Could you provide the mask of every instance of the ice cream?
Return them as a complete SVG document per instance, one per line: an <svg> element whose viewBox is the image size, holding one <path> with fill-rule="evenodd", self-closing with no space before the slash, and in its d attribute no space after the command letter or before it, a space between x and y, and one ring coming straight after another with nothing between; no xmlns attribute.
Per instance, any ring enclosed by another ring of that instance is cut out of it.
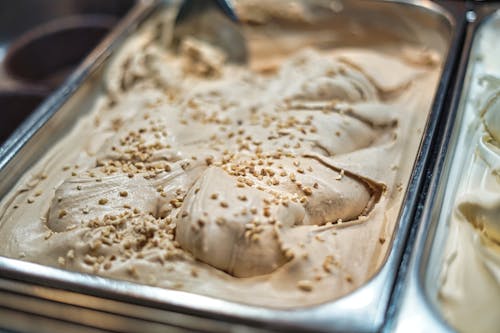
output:
<svg viewBox="0 0 500 333"><path fill-rule="evenodd" d="M500 326L500 318L498 309L500 305L500 118L500 79L490 74L500 75L498 58L490 52L492 32L496 31L488 25L478 35L471 59L471 86L466 103L456 157L452 168L462 167L452 209L443 222L449 221L449 235L444 254L444 263L441 274L438 298L445 317L454 327L463 332L496 332Z"/></svg>
<svg viewBox="0 0 500 333"><path fill-rule="evenodd" d="M192 292L255 305L285 308L316 304L337 298L358 288L377 272L384 261L436 85L440 67L431 52L400 43L399 48L390 48L381 41L379 49L356 47L318 50L307 46L284 52L265 62L276 40L294 43L297 37L282 34L263 40L248 32L251 54L250 66L225 65L224 54L201 41L189 38L176 55L163 46L158 23L154 20L128 41L108 66L104 77L104 90L89 115L82 118L65 139L60 140L2 201L0 212L0 254L71 270Z"/></svg>

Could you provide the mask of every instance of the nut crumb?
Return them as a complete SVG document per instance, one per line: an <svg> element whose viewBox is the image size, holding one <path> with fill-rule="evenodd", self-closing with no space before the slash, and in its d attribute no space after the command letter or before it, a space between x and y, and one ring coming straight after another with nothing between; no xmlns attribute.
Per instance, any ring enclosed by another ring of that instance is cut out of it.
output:
<svg viewBox="0 0 500 333"><path fill-rule="evenodd" d="M301 280L297 282L297 287L303 291L307 292L311 292L313 289L313 283L309 280Z"/></svg>
<svg viewBox="0 0 500 333"><path fill-rule="evenodd" d="M310 196L314 193L313 192L312 189L308 187L305 187L302 189L305 195Z"/></svg>
<svg viewBox="0 0 500 333"><path fill-rule="evenodd" d="M331 273L332 271L331 266L334 262L334 257L331 255L327 255L329 256L326 256L323 262L322 266L324 271L328 273Z"/></svg>
<svg viewBox="0 0 500 333"><path fill-rule="evenodd" d="M133 266L129 267L126 270L129 275L135 278L138 278L138 274L136 268Z"/></svg>
<svg viewBox="0 0 500 333"><path fill-rule="evenodd" d="M59 219L62 219L65 215L66 217L67 213L66 210L60 210L58 216Z"/></svg>

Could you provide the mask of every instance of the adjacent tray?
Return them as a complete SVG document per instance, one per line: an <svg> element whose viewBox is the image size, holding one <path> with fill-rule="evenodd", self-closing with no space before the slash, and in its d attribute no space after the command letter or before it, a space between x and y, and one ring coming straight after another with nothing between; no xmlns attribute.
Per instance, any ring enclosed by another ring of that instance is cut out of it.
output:
<svg viewBox="0 0 500 333"><path fill-rule="evenodd" d="M457 167L452 167L455 158L455 153L459 145L469 145L474 143L463 140L462 125L466 109L470 107L468 99L472 81L478 79L473 70L474 61L473 57L476 43L476 37L481 28L495 21L500 23L500 3L473 4L465 15L469 23L467 29L459 68L457 73L449 110L444 116L432 155L436 162L434 166L428 170L429 177L427 197L423 197L412 229L388 315L387 323L384 332L406 332L410 330L420 332L452 332L456 331L445 320L437 303L437 283L443 263L444 246L448 237L449 226L448 221L455 198L455 185L460 178Z"/></svg>
<svg viewBox="0 0 500 333"><path fill-rule="evenodd" d="M68 316L66 321L103 329L133 331L132 326L124 327L120 320L136 319L141 321L199 330L216 331L242 329L241 324L256 328L287 330L296 330L370 332L378 331L382 326L412 219L429 160L432 145L460 48L465 21L465 3L442 0L439 4L427 1L383 1L351 0L343 2L344 12L350 15L342 19L361 21L371 19L387 27L393 22L404 22L414 27L433 32L423 42L437 48L445 60L439 84L410 179L386 260L377 274L357 290L337 300L320 305L292 310L276 310L231 302L184 292L164 289L73 272L7 258L0 257L0 292L8 294L15 299L24 298L34 305L28 308L21 302L0 302L0 307L20 310L53 320L58 318L58 310L48 311L44 303L66 311L88 311L88 317ZM110 56L153 12L165 4L145 1L126 18L114 33L105 40L86 60L70 79L23 124L0 149L0 197L7 193L28 168L43 155L45 151L67 133L71 127L87 109L92 97L99 93L102 71ZM99 318L105 314L123 319L106 322L105 328ZM178 320L174 318L187 318L190 320Z"/></svg>

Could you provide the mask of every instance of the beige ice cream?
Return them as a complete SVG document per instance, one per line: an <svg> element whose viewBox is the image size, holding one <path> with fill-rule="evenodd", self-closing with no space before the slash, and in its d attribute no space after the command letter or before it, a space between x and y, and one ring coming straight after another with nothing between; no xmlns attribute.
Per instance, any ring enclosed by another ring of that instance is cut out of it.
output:
<svg viewBox="0 0 500 333"><path fill-rule="evenodd" d="M472 54L471 86L465 108L457 150L453 166L461 175L458 182L452 212L446 215L449 225L449 235L445 250L438 297L446 318L457 330L465 332L491 332L498 331L500 324L500 175L500 79L489 74L500 76L500 62L495 53L490 52L492 39L498 37L498 28L492 30L490 24L498 24L499 20L493 20L481 31L476 42L477 47ZM456 179L450 181L455 184Z"/></svg>
<svg viewBox="0 0 500 333"><path fill-rule="evenodd" d="M479 118L470 123L468 139L474 148L469 150L454 209L450 219L450 227L439 297L446 318L461 331L476 332L491 332L500 327L500 319L498 315L498 307L500 303L500 179L499 175L500 165L500 121L499 114L500 80L490 77L484 80L491 90L482 108L477 109Z"/></svg>
<svg viewBox="0 0 500 333"><path fill-rule="evenodd" d="M2 200L0 214L1 255L72 270L192 292L251 304L285 308L316 304L343 296L366 282L380 268L386 254L441 68L430 52L412 48L386 48L382 39L379 49L358 47L319 50L303 46L316 32L296 37L284 33L263 39L251 28L247 31L252 58L248 67L224 64L224 53L193 38L185 41L178 56L165 49L158 35L158 22L153 21L127 42L108 66L104 77L104 90L91 111L23 177L9 195ZM281 42L281 49L267 62L269 50Z"/></svg>

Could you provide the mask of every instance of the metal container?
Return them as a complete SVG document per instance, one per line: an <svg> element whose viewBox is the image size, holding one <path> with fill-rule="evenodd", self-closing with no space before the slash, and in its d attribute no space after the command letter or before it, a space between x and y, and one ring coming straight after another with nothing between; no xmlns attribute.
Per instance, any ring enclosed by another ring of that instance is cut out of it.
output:
<svg viewBox="0 0 500 333"><path fill-rule="evenodd" d="M0 124L0 144L4 142L13 131L54 89L58 87L84 58L132 7L136 4L138 0L107 0L103 1L89 0L70 0L62 2L54 0L20 0L16 1L0 1Z"/></svg>
<svg viewBox="0 0 500 333"><path fill-rule="evenodd" d="M446 97L446 93L456 62L464 28L465 4L442 0L439 5L428 1L386 1L348 0L340 3L344 9L331 18L343 22L357 22L361 24L377 24L383 28L406 27L423 44L436 49L445 60L439 84L403 202L386 259L377 274L355 291L339 299L320 305L290 310L278 310L241 304L179 291L165 289L72 272L8 258L0 257L0 294L0 307L19 310L55 321L62 310L67 321L102 329L134 331L136 326L128 326L122 323L149 323L152 330L163 326L210 331L243 330L241 324L253 329L370 332L378 331L382 326L401 257L431 150L431 145ZM100 84L103 69L110 56L129 35L133 34L139 24L147 19L150 10L142 10L129 17L119 29L94 51L86 61L58 91L35 112L0 150L0 196L5 195L22 175L59 139L65 135L85 111L90 109L88 105L102 88ZM82 310L88 317L75 315Z"/></svg>
<svg viewBox="0 0 500 333"><path fill-rule="evenodd" d="M454 203L459 167L452 167L460 138L465 111L470 97L470 91L473 81L479 79L473 70L475 49L479 42L478 33L484 28L500 21L500 3L474 4L466 14L468 22L460 64L456 76L455 84L448 114L443 114L443 119L432 155L436 161L434 167L428 170L429 181L422 193L429 193L423 196L411 232L389 309L387 322L384 328L384 332L406 332L410 330L417 332L451 332L455 331L442 315L438 301L438 281L443 265L444 249L449 231L449 215ZM473 144L469 142L461 142L466 145Z"/></svg>

